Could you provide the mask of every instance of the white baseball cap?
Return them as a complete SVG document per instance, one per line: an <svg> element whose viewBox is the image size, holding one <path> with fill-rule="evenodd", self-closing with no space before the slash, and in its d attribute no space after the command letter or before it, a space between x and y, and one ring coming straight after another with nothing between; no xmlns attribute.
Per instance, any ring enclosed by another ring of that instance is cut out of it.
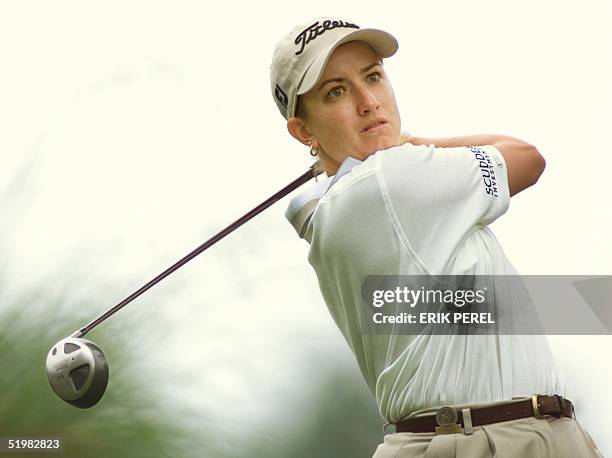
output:
<svg viewBox="0 0 612 458"><path fill-rule="evenodd" d="M383 59L392 56L398 50L398 42L392 35L384 31L370 28L364 29L349 21L326 17L319 17L297 26L276 44L270 70L271 91L276 104L283 116L288 119L294 116L298 96L308 92L318 81L330 56L339 45L352 41L362 41L368 43Z"/></svg>

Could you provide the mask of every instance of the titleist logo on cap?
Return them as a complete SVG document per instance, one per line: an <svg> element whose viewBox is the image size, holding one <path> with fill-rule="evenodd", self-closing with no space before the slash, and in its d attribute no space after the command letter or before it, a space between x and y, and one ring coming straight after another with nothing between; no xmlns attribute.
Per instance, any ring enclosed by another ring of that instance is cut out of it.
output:
<svg viewBox="0 0 612 458"><path fill-rule="evenodd" d="M301 32L294 41L296 45L301 45L299 51L295 52L296 56L301 54L308 43L324 33L325 31L340 27L359 29L359 26L348 22L339 20L337 21L326 20L319 26L319 20Z"/></svg>

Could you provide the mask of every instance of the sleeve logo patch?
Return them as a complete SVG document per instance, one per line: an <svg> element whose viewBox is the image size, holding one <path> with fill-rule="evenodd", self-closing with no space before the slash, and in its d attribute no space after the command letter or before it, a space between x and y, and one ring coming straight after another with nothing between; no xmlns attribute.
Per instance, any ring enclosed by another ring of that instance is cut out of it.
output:
<svg viewBox="0 0 612 458"><path fill-rule="evenodd" d="M489 155L481 148L477 146L470 146L469 148L474 155L475 159L479 162L479 166L483 177L483 182L485 186L486 193L495 197L498 197L498 191L494 169L494 165Z"/></svg>

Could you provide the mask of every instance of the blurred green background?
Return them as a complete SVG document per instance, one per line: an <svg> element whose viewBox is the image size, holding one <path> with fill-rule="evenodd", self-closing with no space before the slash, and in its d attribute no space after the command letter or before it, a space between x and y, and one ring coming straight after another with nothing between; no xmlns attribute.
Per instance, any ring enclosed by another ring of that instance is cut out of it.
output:
<svg viewBox="0 0 612 458"><path fill-rule="evenodd" d="M382 437L381 424L373 398L359 377L358 371L332 365L316 354L300 354L302 365L296 373L293 389L279 391L278 408L289 414L272 418L264 414L259 418L241 418L239 410L235 412L235 421L216 418L214 414L191 408L188 403L169 403L157 383L164 383L147 362L149 349L128 343L129 328L112 333L102 325L86 337L100 345L104 350L110 364L110 379L106 394L99 404L88 410L80 410L63 402L53 394L46 379L44 364L47 352L56 341L91 319L78 309L85 299L68 299L66 294L44 299L49 308L36 314L29 305L40 301L42 291L25 295L10 303L3 302L0 312L0 437L58 437L63 440L64 452L44 455L74 457L285 457L369 457ZM201 391L201 397L215 397L215 392ZM177 391L185 382L177 378ZM25 456L22 454L2 454L2 456Z"/></svg>

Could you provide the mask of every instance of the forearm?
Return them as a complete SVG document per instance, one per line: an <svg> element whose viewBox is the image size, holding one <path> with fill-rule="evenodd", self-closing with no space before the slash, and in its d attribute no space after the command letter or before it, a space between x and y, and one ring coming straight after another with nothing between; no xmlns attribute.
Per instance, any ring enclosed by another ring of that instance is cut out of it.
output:
<svg viewBox="0 0 612 458"><path fill-rule="evenodd" d="M417 145L424 145L428 146L432 144L437 147L450 147L473 146L494 145L503 142L513 142L525 144L527 143L517 138L505 135L491 134L479 134L475 135L463 136L458 137L436 138L414 137L409 137L408 142Z"/></svg>

